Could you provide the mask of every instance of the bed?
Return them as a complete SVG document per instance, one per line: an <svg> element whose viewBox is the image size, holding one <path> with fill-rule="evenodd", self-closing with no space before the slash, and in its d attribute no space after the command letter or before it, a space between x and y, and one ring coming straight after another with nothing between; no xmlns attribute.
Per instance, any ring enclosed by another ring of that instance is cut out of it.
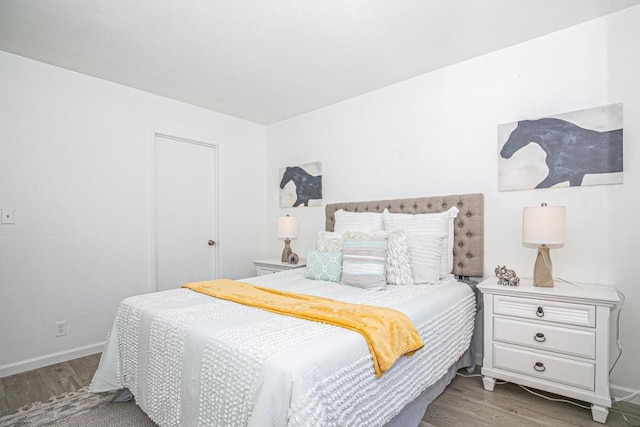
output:
<svg viewBox="0 0 640 427"><path fill-rule="evenodd" d="M244 280L243 282L291 292L328 297L337 300L391 308L401 311L410 318L425 343L425 347L409 357L403 356L386 372L377 379L367 344L359 333L334 326L276 314L218 299L186 289L179 289L131 297L121 303L91 387L93 393L127 388L150 418L161 426L245 426L341 426L378 425L401 426L418 425L429 403L439 395L460 368L473 365L471 345L475 315L475 295L468 285L455 279L482 276L483 256L483 197L480 193L411 199L331 204L326 206L326 232L334 231L337 211L418 214L444 212L455 206L459 212L452 224L452 275L430 284L415 286L387 286L384 291L374 291L327 281L307 279L303 268Z"/></svg>

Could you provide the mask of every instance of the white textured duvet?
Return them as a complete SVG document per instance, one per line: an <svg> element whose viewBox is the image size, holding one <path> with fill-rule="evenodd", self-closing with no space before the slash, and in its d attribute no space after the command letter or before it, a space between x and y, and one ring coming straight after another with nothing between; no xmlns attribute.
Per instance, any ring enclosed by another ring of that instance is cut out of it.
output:
<svg viewBox="0 0 640 427"><path fill-rule="evenodd" d="M321 426L367 426L384 425L425 389L439 379L469 346L473 330L476 299L468 286L448 279L433 285L413 286L389 286L383 291L369 291L329 282L303 279L301 269L248 279L242 281L288 291L316 295L351 302L395 308L410 316L426 345L412 357L403 357L380 378L376 379L371 356L365 340L359 333L337 327L276 314L218 299L185 289L174 290L131 297L121 303L91 388L95 392L129 388L141 408L160 426Z"/></svg>

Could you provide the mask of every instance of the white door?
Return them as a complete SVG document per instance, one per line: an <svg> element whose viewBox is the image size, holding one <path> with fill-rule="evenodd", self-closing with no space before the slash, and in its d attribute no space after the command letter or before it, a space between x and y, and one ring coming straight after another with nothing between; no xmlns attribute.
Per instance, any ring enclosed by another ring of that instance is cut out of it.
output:
<svg viewBox="0 0 640 427"><path fill-rule="evenodd" d="M174 289L185 283L193 281L209 280L217 278L216 207L216 147L187 140L156 134L154 139L155 175L155 262L156 291Z"/></svg>

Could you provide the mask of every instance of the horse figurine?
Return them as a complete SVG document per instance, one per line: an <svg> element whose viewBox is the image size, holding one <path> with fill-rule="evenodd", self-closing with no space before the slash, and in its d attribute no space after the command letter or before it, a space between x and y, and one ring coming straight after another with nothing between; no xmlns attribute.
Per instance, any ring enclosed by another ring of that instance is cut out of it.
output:
<svg viewBox="0 0 640 427"><path fill-rule="evenodd" d="M520 280L517 276L514 270L509 269L505 266L499 266L499 264L495 270L495 274L498 279L498 285L518 286Z"/></svg>
<svg viewBox="0 0 640 427"><path fill-rule="evenodd" d="M297 198L293 206L294 208L302 204L307 207L310 199L322 199L322 175L314 176L307 173L303 168L295 166L297 167L288 167L287 166L280 184L280 189L283 189L287 185L289 181L293 181L296 189L296 194Z"/></svg>
<svg viewBox="0 0 640 427"><path fill-rule="evenodd" d="M500 154L502 158L509 159L519 150L532 142L538 144L546 153L546 163L549 170L548 175L534 188L549 188L556 184L567 181L572 186L580 186L586 174L623 172L623 129L600 132L582 128L570 122L554 118L542 118L544 119L519 121L516 129L512 131Z"/></svg>

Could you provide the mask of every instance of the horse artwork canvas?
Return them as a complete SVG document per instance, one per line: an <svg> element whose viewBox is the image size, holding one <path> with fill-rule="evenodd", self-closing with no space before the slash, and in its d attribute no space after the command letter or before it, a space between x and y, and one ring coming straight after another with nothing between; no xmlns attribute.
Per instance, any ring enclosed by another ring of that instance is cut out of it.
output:
<svg viewBox="0 0 640 427"><path fill-rule="evenodd" d="M622 103L599 107L537 119L526 120L500 125L498 129L499 145L499 191L622 183L623 163L623 154Z"/></svg>
<svg viewBox="0 0 640 427"><path fill-rule="evenodd" d="M321 162L315 162L296 166L291 166L280 169L280 208L306 206L320 206L322 202L322 171Z"/></svg>

